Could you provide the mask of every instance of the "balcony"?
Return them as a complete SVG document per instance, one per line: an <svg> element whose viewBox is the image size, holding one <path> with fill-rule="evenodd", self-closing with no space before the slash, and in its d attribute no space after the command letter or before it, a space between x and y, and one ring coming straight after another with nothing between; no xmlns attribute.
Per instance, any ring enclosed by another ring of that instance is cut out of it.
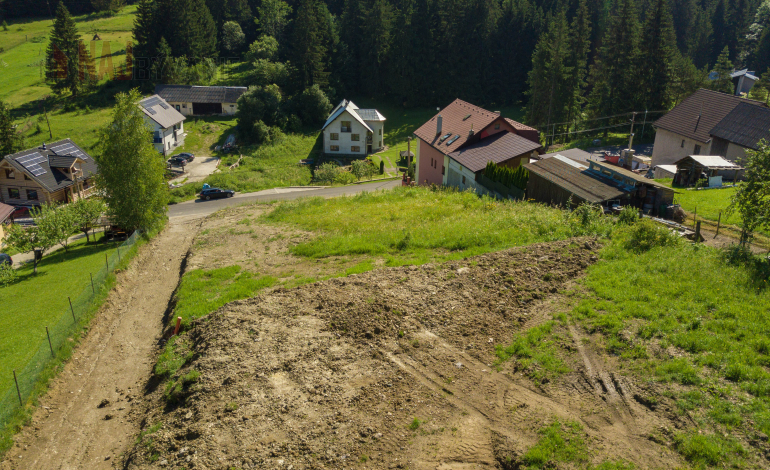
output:
<svg viewBox="0 0 770 470"><path fill-rule="evenodd" d="M351 133L352 131L352 127L343 127L345 126L341 127L341 133Z"/></svg>

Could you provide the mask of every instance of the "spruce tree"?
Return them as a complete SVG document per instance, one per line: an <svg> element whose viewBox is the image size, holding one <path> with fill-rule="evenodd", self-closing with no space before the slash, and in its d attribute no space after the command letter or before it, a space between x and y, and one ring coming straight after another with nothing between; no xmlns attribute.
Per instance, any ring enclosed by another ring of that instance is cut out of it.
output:
<svg viewBox="0 0 770 470"><path fill-rule="evenodd" d="M75 23L64 3L60 2L58 6L53 28L46 54L46 81L55 93L60 94L66 90L70 91L73 96L77 96L86 81L84 77L79 73L80 41L79 34Z"/></svg>
<svg viewBox="0 0 770 470"><path fill-rule="evenodd" d="M734 91L732 80L730 76L733 71L733 65L729 58L729 47L726 45L719 56L710 76L710 88L716 91L732 94Z"/></svg>
<svg viewBox="0 0 770 470"><path fill-rule="evenodd" d="M9 109L4 101L0 100L0 158L7 155L20 151L23 144L21 134L17 133L15 128L13 122Z"/></svg>
<svg viewBox="0 0 770 470"><path fill-rule="evenodd" d="M667 110L670 104L670 97L668 93L676 51L676 40L671 15L668 9L667 0L655 0L650 12L648 11L643 30L640 50L638 76L640 88L640 103L646 110Z"/></svg>
<svg viewBox="0 0 770 470"><path fill-rule="evenodd" d="M257 10L257 24L262 35L272 36L281 42L285 27L288 25L289 19L292 9L284 0L263 0Z"/></svg>
<svg viewBox="0 0 770 470"><path fill-rule="evenodd" d="M322 24L320 20L318 0L301 0L294 23L291 47L291 63L296 69L296 88L305 89L313 85L319 85L322 89L327 86L329 73L326 67L328 51Z"/></svg>
<svg viewBox="0 0 770 470"><path fill-rule="evenodd" d="M165 28L159 28L159 30L168 31L169 34L164 34L171 48L174 57L186 57L191 63L196 64L203 59L217 57L217 28L204 0L177 0L167 3L163 9L159 9L156 16L156 23L160 21L168 23L168 18L175 18L174 24L185 25L180 28L167 24Z"/></svg>
<svg viewBox="0 0 770 470"><path fill-rule="evenodd" d="M571 24L570 51L567 66L571 68L568 79L567 104L567 122L571 122L578 117L584 104L583 91L586 85L587 63L591 45L591 32L590 15L587 0L580 0L577 12Z"/></svg>
<svg viewBox="0 0 770 470"><path fill-rule="evenodd" d="M715 64L719 56L723 50L728 44L727 29L728 31L727 21L726 0L718 0L711 16L712 34L712 50L709 64Z"/></svg>
<svg viewBox="0 0 770 470"><path fill-rule="evenodd" d="M418 80L418 71L411 64L414 56L417 39L418 28L412 23L415 12L415 0L405 0L397 10L390 26L391 36L390 66L388 68L388 78L387 83L392 94L397 97L399 103L405 103L412 100L416 92L415 87Z"/></svg>
<svg viewBox="0 0 770 470"><path fill-rule="evenodd" d="M707 13L703 8L696 6L694 13L694 18L691 24L692 26L687 35L686 42L686 53L692 60L695 66L699 68L708 67L711 59L712 37L712 26Z"/></svg>
<svg viewBox="0 0 770 470"><path fill-rule="evenodd" d="M572 67L567 65L570 55L569 32L565 12L561 10L552 20L548 29L541 37L535 49L532 61L532 69L529 74L529 103L527 109L527 116L528 122L535 126L544 126L548 131L551 123L562 122L567 119L568 111L569 95L573 90L569 79L572 74Z"/></svg>
<svg viewBox="0 0 770 470"><path fill-rule="evenodd" d="M149 60L155 56L156 48L156 34L154 26L155 4L152 0L139 0L133 25L133 31L134 43L133 47L134 55L137 59Z"/></svg>
<svg viewBox="0 0 770 470"><path fill-rule="evenodd" d="M364 77L362 91L371 97L380 95L385 85L385 73L391 39L390 31L392 16L392 9L387 0L373 0L363 13L361 20L361 35L358 42L358 47L361 52L360 57L359 69Z"/></svg>
<svg viewBox="0 0 770 470"><path fill-rule="evenodd" d="M639 83L637 76L636 66L639 49L638 41L639 31L638 16L634 0L620 0L612 15L594 66L591 70L590 82L592 90L589 100L589 105L593 115L597 117L602 117L632 111L636 102ZM608 119L604 124L611 124Z"/></svg>

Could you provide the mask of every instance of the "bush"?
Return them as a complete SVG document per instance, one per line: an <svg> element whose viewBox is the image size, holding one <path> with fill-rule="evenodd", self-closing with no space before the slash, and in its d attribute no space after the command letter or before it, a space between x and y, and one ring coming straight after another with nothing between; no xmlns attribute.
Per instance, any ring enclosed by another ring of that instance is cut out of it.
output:
<svg viewBox="0 0 770 470"><path fill-rule="evenodd" d="M250 141L257 144L262 144L270 141L270 127L266 125L263 121L260 120L255 122L252 127L252 132L250 135Z"/></svg>
<svg viewBox="0 0 770 470"><path fill-rule="evenodd" d="M528 171L521 166L514 169L507 167L497 165L490 161L484 171L484 175L493 181L504 185L507 187L515 187L523 190L526 189L528 178Z"/></svg>
<svg viewBox="0 0 770 470"><path fill-rule="evenodd" d="M639 218L638 210L631 206L625 206L621 211L618 217L618 223L622 225L634 225Z"/></svg>
<svg viewBox="0 0 770 470"><path fill-rule="evenodd" d="M277 40L271 36L263 35L249 46L249 51L246 56L247 60L251 62L259 60L273 61L277 54L279 45Z"/></svg>
<svg viewBox="0 0 770 470"><path fill-rule="evenodd" d="M336 164L332 163L325 163L316 168L314 175L314 179L319 182L324 183L330 183L334 182L341 170Z"/></svg>
<svg viewBox="0 0 770 470"><path fill-rule="evenodd" d="M630 230L629 236L625 244L627 249L641 253L656 247L669 246L675 245L678 241L678 237L669 230L648 219L644 219L635 224Z"/></svg>
<svg viewBox="0 0 770 470"><path fill-rule="evenodd" d="M267 126L273 126L277 124L279 119L282 96L279 88L275 85L272 85L263 87L259 86L251 87L237 100L238 110L236 114L240 136L244 141L259 143L264 141L257 140L265 136L264 132L256 135L252 134L255 129L257 122L261 121Z"/></svg>
<svg viewBox="0 0 770 470"><path fill-rule="evenodd" d="M356 178L351 172L345 171L340 171L335 178L334 182L338 184L351 184L355 182Z"/></svg>
<svg viewBox="0 0 770 470"><path fill-rule="evenodd" d="M18 273L13 267L6 263L2 263L0 266L0 287L5 287L10 285L14 283L18 280Z"/></svg>
<svg viewBox="0 0 770 470"><path fill-rule="evenodd" d="M4 31L8 31L8 25L7 21L3 21L2 26Z"/></svg>

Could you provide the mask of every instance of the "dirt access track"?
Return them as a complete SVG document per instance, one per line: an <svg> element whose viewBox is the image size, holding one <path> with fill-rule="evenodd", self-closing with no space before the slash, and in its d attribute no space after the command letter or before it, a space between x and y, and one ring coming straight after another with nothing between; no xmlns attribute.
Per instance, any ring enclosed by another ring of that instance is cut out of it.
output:
<svg viewBox="0 0 770 470"><path fill-rule="evenodd" d="M16 436L14 445L7 453L0 469L110 469L122 450L132 445L139 430L134 422L126 418L134 399L142 395L142 388L154 366L164 313L178 283L181 265L201 222L173 224L141 250L126 271L117 274L118 281L106 303L91 324L90 330L62 372L52 383L48 394L41 399L41 406L35 413L31 423Z"/></svg>
<svg viewBox="0 0 770 470"><path fill-rule="evenodd" d="M522 455L539 440L538 430L555 419L579 422L584 429L591 462L625 459L643 468L675 468L683 463L675 453L649 439L649 435L672 424L663 413L649 410L632 398L640 395L634 383L604 370L603 362L586 347L576 331L564 330L563 344L579 353L570 365L573 371L539 388L509 361L495 367L494 344L507 344L515 333L546 322L564 304L561 292L595 260L599 243L585 239L530 246L445 264L379 269L359 275L308 284L293 289L277 288L252 299L234 302L199 320L176 343L187 345L190 361L180 370L171 401L168 386L157 386L138 404L132 417L145 432L123 461L124 469L292 469L382 468L440 469L519 468Z"/></svg>

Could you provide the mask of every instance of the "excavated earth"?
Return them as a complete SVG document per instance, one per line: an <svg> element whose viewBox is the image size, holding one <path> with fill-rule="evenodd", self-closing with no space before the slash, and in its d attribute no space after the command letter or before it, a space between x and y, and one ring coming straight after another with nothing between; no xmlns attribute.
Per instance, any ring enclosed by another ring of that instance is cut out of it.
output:
<svg viewBox="0 0 770 470"><path fill-rule="evenodd" d="M572 371L543 385L535 385L515 360L496 362L495 345L508 344L516 333L549 320L567 300L565 292L596 258L599 243L589 238L529 246L442 264L379 269L362 274L310 284L292 289L278 288L251 299L234 302L201 319L176 342L190 344L191 358L177 375L200 372L199 378L182 388L175 403L163 397L167 385L152 381L143 402L131 416L146 433L124 457L122 464L125 469L283 469L392 468L433 469L518 468L524 452L538 441L538 430L555 419L576 421L583 426L591 462L624 459L642 468L674 468L684 464L677 455L648 436L665 435L673 424L663 411L644 407L645 392L629 379L605 371L604 360L592 353L578 332L559 323L560 350Z"/></svg>

